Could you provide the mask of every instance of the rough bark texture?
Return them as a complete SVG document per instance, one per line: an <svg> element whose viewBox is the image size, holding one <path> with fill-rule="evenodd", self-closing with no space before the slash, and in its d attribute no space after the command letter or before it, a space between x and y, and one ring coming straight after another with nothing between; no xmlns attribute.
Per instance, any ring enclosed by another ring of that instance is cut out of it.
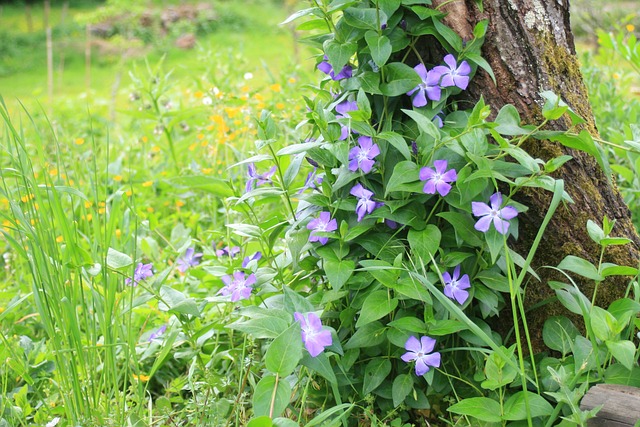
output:
<svg viewBox="0 0 640 427"><path fill-rule="evenodd" d="M510 103L517 107L525 124L533 124L542 122L540 92L550 90L560 95L571 108L588 121L584 126L592 135L597 136L597 131L576 56L574 42L570 27L568 0L483 0L484 11L479 11L476 0L457 0L442 6L448 14L445 22L465 40L472 39L472 29L479 20L487 18L490 22L482 52L494 71L498 85L494 84L486 72L480 70L470 85L467 95L474 101L482 96L495 113L504 105ZM555 266L568 254L585 258L597 264L599 257L599 246L591 241L586 231L586 221L591 219L602 225L604 215L617 220L613 234L633 239L633 244L609 248L604 261L631 266L638 266L640 240L630 219L630 213L616 188L611 186L594 158L582 152L575 151L547 141L530 141L524 148L535 157L546 159L562 154L574 156L555 176L565 180L565 188L576 203L560 207L546 232L546 236L538 250L534 265L542 280L542 284L532 279L528 284L526 295L528 307L555 295L546 282L554 276L552 270L537 268L546 265ZM548 208L551 198L549 192L527 191L519 194L518 200L529 207L529 212L520 216L520 240L513 245L519 253L526 255ZM542 307L527 317L537 350L542 348L542 325L549 316L568 313L557 302ZM628 277L605 281L598 289L598 304L605 307L625 294ZM570 121L561 119L550 125L548 129L567 130ZM593 283L579 282L584 293L590 296L593 291ZM445 0L435 0L434 5L445 3ZM582 321L573 321L579 327Z"/></svg>

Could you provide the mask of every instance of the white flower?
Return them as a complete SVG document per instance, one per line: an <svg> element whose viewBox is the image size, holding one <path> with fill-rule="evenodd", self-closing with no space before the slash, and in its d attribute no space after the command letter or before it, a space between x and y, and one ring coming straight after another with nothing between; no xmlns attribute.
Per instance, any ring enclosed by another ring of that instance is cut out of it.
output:
<svg viewBox="0 0 640 427"><path fill-rule="evenodd" d="M208 97L204 97L202 101L204 105L212 105L213 101L212 98L207 96Z"/></svg>
<svg viewBox="0 0 640 427"><path fill-rule="evenodd" d="M60 419L60 417L56 417L46 424L46 427L54 427L59 423Z"/></svg>
<svg viewBox="0 0 640 427"><path fill-rule="evenodd" d="M244 78L245 80L249 80L253 78L253 74L250 72L248 72L244 74Z"/></svg>

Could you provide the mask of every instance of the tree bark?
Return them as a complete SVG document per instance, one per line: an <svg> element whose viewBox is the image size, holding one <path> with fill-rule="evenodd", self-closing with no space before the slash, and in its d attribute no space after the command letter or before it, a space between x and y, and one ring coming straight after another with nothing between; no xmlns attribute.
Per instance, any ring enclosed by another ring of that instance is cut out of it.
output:
<svg viewBox="0 0 640 427"><path fill-rule="evenodd" d="M482 12L478 7L476 0L458 0L448 3L444 0L434 0L434 5L442 4L442 10L448 14L445 22L465 40L471 40L473 27L482 19L489 19L489 25L482 53L496 75L497 86L485 71L479 71L466 92L472 101L476 101L482 96L495 113L505 104L513 104L519 111L524 123L535 124L542 122L540 91L550 90L561 96L570 107L588 122L582 126L594 136L598 134L579 67L570 26L568 0L484 0ZM593 157L585 153L569 149L548 141L528 141L524 148L535 157L546 159L567 153L573 157L554 176L565 181L565 189L576 203L559 207L538 250L533 266L541 277L542 283L531 280L526 290L527 307L531 307L555 295L546 283L551 279L563 280L550 269L538 268L546 265L555 266L568 254L587 259L597 265L600 255L600 247L591 240L586 231L586 222L590 219L601 225L604 215L617 221L613 234L631 239L632 244L608 248L604 261L631 266L638 266L640 241L630 218L630 212L616 189L609 181ZM529 211L519 216L520 238L513 246L521 254L526 256L550 204L551 194L543 191L522 191L515 199L529 207ZM536 349L542 349L542 325L549 316L569 313L556 302L543 306L530 314L527 319ZM597 304L606 307L614 300L624 296L629 278L620 278L604 281L598 290ZM590 297L593 292L594 282L576 278L583 292ZM561 119L549 125L549 129L566 130L570 125L569 119ZM573 319L577 326L582 326L582 321Z"/></svg>

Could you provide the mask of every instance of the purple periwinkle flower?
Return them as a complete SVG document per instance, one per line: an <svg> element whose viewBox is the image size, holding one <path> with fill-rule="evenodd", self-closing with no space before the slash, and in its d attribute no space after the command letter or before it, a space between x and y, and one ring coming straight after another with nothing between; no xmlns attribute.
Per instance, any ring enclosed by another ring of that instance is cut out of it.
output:
<svg viewBox="0 0 640 427"><path fill-rule="evenodd" d="M183 256L177 259L176 262L178 270L183 273L187 271L190 267L194 267L200 264L200 261L203 255L202 253L195 253L195 250L192 248L188 248Z"/></svg>
<svg viewBox="0 0 640 427"><path fill-rule="evenodd" d="M257 261L261 259L262 255L260 251L258 251L251 256L249 257L250 256L245 257L242 263L242 268L247 268L247 267L251 261Z"/></svg>
<svg viewBox="0 0 640 427"><path fill-rule="evenodd" d="M469 64L463 60L458 67L455 57L451 54L449 54L444 57L444 61L448 66L437 66L432 70L435 71L441 76L440 85L443 87L449 87L454 86L464 90L467 88L469 81L469 75L471 72L471 68Z"/></svg>
<svg viewBox="0 0 640 427"><path fill-rule="evenodd" d="M379 155L380 151L378 145L373 143L371 137L365 136L360 136L358 139L358 145L350 150L349 155L349 170L353 172L357 171L359 168L364 173L369 173L371 170L375 162L375 157Z"/></svg>
<svg viewBox="0 0 640 427"><path fill-rule="evenodd" d="M144 264L139 262L134 271L133 278L128 278L125 280L125 284L131 286L137 286L141 280L143 280L153 276L152 263Z"/></svg>
<svg viewBox="0 0 640 427"><path fill-rule="evenodd" d="M424 376L430 369L430 367L440 367L441 356L439 352L432 353L436 342L436 340L430 337L426 336L421 337L419 341L415 336L411 336L407 341L405 345L406 353L401 356L401 359L406 362L415 361L415 371L417 376Z"/></svg>
<svg viewBox="0 0 640 427"><path fill-rule="evenodd" d="M502 201L502 196L500 192L497 192L490 197L490 206L485 203L479 202L472 202L472 209L473 215L480 218L476 223L474 227L477 231L486 232L489 230L492 221L497 231L501 234L506 235L511 224L507 221L515 218L518 214L517 210L511 206L506 206L501 209Z"/></svg>
<svg viewBox="0 0 640 427"><path fill-rule="evenodd" d="M357 220L359 222L363 219L366 214L371 213L377 208L385 205L381 202L376 202L371 199L374 195L373 192L366 189L359 183L350 190L350 194L358 198L358 201L356 206Z"/></svg>
<svg viewBox="0 0 640 427"><path fill-rule="evenodd" d="M443 280L445 285L444 290L444 294L451 299L456 301L462 305L469 298L469 293L466 289L470 288L470 280L468 275L466 273L460 278L460 267L459 265L454 268L453 276L448 272L443 273Z"/></svg>
<svg viewBox="0 0 640 427"><path fill-rule="evenodd" d="M337 104L335 108L338 114L337 118L350 118L349 112L358 110L358 106L356 101L344 101L338 104ZM344 140L348 138L349 134L349 127L341 124L341 135L339 140Z"/></svg>
<svg viewBox="0 0 640 427"><path fill-rule="evenodd" d="M456 181L457 175L455 169L446 170L448 165L447 160L436 160L434 163L435 170L425 167L420 170L419 177L421 181L426 181L423 190L425 194L433 194L438 193L443 197L449 193L451 189L450 183Z"/></svg>
<svg viewBox="0 0 640 427"><path fill-rule="evenodd" d="M231 302L236 302L242 299L246 299L250 297L253 288L252 287L256 282L256 278L254 274L251 274L245 278L245 273L239 271L233 273L233 276L229 275L225 275L221 279L225 285L218 293L224 296L231 295Z"/></svg>
<svg viewBox="0 0 640 427"><path fill-rule="evenodd" d="M336 81L352 77L352 68L350 64L346 64L338 74L335 74L333 67L329 62L326 54L323 58L323 61L320 62L317 67L320 71L330 76L332 80Z"/></svg>
<svg viewBox="0 0 640 427"><path fill-rule="evenodd" d="M331 219L331 213L324 211L319 214L319 217L312 220L307 224L307 229L312 230L309 237L309 242L315 242L317 241L324 245L328 242L328 237L322 237L315 234L317 232L331 232L337 230L337 223L336 219Z"/></svg>
<svg viewBox="0 0 640 427"><path fill-rule="evenodd" d="M420 84L406 94L410 96L413 96L412 101L413 106L418 107L422 107L426 105L428 101L427 100L439 101L441 97L441 90L439 83L442 74L434 69L427 72L425 65L422 63L413 68L423 81Z"/></svg>
<svg viewBox="0 0 640 427"><path fill-rule="evenodd" d="M298 193L301 193L308 189L315 189L319 187L323 181L323 177L317 175L317 168L314 168L314 170L308 173L303 186Z"/></svg>
<svg viewBox="0 0 640 427"><path fill-rule="evenodd" d="M158 329L151 333L148 339L148 342L152 342L154 339L158 339L160 337L165 333L167 328L167 324L161 325Z"/></svg>
<svg viewBox="0 0 640 427"><path fill-rule="evenodd" d="M332 344L332 337L330 331L323 328L322 324L319 317L315 313L311 312L304 314L295 311L294 316L295 320L300 323L302 340L307 350L312 357L316 357L325 350L324 349Z"/></svg>
<svg viewBox="0 0 640 427"><path fill-rule="evenodd" d="M271 177L273 176L276 170L276 166L274 166L267 172L262 174L258 174L254 163L250 163L248 166L248 175L249 179L246 184L246 193L257 187L263 184L272 183Z"/></svg>
<svg viewBox="0 0 640 427"><path fill-rule="evenodd" d="M216 256L218 257L227 256L231 258L235 258L239 253L241 249L237 246L231 247L227 246L223 248L216 250Z"/></svg>

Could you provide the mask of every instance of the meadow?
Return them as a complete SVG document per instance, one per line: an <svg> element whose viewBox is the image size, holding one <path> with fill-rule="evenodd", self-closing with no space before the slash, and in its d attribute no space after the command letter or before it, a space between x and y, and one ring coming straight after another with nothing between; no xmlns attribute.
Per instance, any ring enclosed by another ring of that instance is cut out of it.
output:
<svg viewBox="0 0 640 427"><path fill-rule="evenodd" d="M133 2L55 2L49 16L53 37L52 77L49 81L43 7L32 6L29 25L24 5L0 5L0 248L0 427L27 426L381 426L444 425L520 426L583 425L598 412L580 410L579 401L591 385L602 382L640 386L638 342L640 295L637 266L619 266L572 257L552 267L600 283L610 276L629 277L626 295L606 308L595 307L570 278L551 284L568 315L548 319L543 332L546 351L533 356L523 297L535 248L518 255L507 246L507 236L517 237L517 215L527 209L510 198L523 187L540 187L554 194L548 218L564 199L562 185L550 175L568 159L538 160L517 149L539 130L525 126L500 136L500 119L488 121L489 107L479 104L471 110L450 111L447 103L463 90L461 82L441 87L441 104L426 92L426 115L409 111L401 120L375 97L403 96L422 81L410 67L390 67L406 87L349 86L354 55L322 47L328 33L350 29L364 41L365 28L339 22L347 5L303 1ZM640 51L636 42L638 15L622 7L591 29L590 6L582 3L575 26L583 72L601 137L602 151L636 224L640 227ZM613 222L595 217L585 230L604 253L629 241L613 237ZM385 66L395 46L380 32L366 55L370 74ZM491 327L505 308L521 317L503 338ZM550 93L544 111L550 119L567 111ZM412 6L380 2L378 13L396 14ZM499 194L495 177L504 175L511 192ZM176 46L184 35L194 36L195 44L185 49ZM568 314L578 315L585 324L574 325ZM488 143L487 135L503 141L501 146ZM188 16L172 21L175 10ZM491 208L502 216L489 221ZM513 154L516 167L502 159Z"/></svg>

